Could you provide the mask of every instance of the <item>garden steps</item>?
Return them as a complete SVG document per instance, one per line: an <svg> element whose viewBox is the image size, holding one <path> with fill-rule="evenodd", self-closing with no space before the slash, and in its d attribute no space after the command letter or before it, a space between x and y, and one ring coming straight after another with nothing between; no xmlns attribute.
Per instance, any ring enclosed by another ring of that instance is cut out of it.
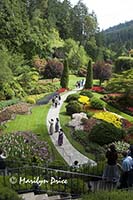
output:
<svg viewBox="0 0 133 200"><path fill-rule="evenodd" d="M57 200L61 199L60 195L48 196L48 194L41 194L35 195L34 192L30 192L30 193L21 194L20 196L24 199L22 200Z"/></svg>
<svg viewBox="0 0 133 200"><path fill-rule="evenodd" d="M70 167L76 159L79 163L81 165L86 163L90 163L90 165L96 165L96 162L88 158L82 154L72 146L66 136L64 134L63 140L63 144L62 146L58 146L57 142L58 138L58 133L54 133L53 135L50 135L51 139L57 150L64 159L68 164ZM49 122L52 118L55 121L56 118L59 118L59 114L61 107L63 103L67 97L68 95L73 94L83 88L79 88L81 89L77 89L70 91L69 91L62 95L61 97L60 106L59 104L57 108L54 108L52 105L51 108L49 110L46 121L47 123L47 128L49 131Z"/></svg>

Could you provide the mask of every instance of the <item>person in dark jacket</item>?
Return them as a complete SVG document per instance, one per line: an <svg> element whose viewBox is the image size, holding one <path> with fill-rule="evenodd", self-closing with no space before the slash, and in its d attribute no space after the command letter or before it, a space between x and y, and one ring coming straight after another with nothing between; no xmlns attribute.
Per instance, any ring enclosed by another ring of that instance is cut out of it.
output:
<svg viewBox="0 0 133 200"><path fill-rule="evenodd" d="M118 182L119 180L120 175L119 173L119 169L117 165L117 163L118 155L114 144L111 144L109 147L109 148L106 153L107 163L107 165L104 170L103 175L103 179L110 182Z"/></svg>

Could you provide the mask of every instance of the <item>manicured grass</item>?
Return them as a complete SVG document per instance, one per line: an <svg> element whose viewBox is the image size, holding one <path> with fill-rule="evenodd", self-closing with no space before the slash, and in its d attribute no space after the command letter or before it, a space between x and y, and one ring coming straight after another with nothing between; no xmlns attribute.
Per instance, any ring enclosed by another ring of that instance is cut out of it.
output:
<svg viewBox="0 0 133 200"><path fill-rule="evenodd" d="M31 111L32 113L28 115L17 115L15 119L10 121L6 123L6 127L8 127L3 131L8 133L12 132L21 131L32 131L32 132L37 134L41 139L48 142L49 146L49 150L54 159L62 161L62 164L65 165L66 165L66 163L57 151L54 146L51 140L47 131L46 122L47 114L50 107L50 104L46 104L48 105L34 106Z"/></svg>
<svg viewBox="0 0 133 200"><path fill-rule="evenodd" d="M75 87L76 82L80 80L85 79L85 77L78 77L74 75L69 75L69 83L68 88L70 89L74 89ZM60 88L61 86L60 85L60 81L56 81L58 82L53 82L53 84ZM98 80L94 80L93 83L94 84L98 84L99 86L99 81Z"/></svg>

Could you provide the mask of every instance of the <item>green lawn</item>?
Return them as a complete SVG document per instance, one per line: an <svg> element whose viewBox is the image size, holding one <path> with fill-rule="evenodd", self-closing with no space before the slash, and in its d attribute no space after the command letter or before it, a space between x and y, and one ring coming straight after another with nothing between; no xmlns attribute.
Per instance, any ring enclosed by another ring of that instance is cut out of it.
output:
<svg viewBox="0 0 133 200"><path fill-rule="evenodd" d="M69 83L68 88L70 89L74 89L75 87L76 82L80 80L85 79L85 77L78 77L74 75L69 75ZM61 86L60 87L60 83L58 80L57 82L53 82L53 84L60 88ZM99 84L99 81L98 80L94 80L93 83L94 84Z"/></svg>
<svg viewBox="0 0 133 200"><path fill-rule="evenodd" d="M64 160L57 151L54 146L48 134L46 124L46 119L48 111L50 107L50 104L46 104L48 105L37 106L33 107L31 111L31 114L27 115L17 115L15 119L10 121L5 124L7 128L3 131L8 133L12 132L21 131L32 131L32 132L37 134L41 139L48 142L49 146L49 150L54 160L60 160L63 165L66 165L66 163Z"/></svg>

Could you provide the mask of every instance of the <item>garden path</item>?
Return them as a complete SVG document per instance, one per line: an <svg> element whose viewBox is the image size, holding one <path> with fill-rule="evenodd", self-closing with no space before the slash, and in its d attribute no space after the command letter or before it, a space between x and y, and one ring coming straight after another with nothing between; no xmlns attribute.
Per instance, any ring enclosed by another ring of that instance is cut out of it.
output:
<svg viewBox="0 0 133 200"><path fill-rule="evenodd" d="M68 164L70 166L72 165L75 160L77 160L78 161L80 165L87 163L91 165L96 165L96 162L88 158L82 154L72 146L67 138L64 133L63 141L63 145L61 146L59 146L57 142L58 138L58 133L54 133L53 135L50 135L52 141L57 150L64 159ZM59 118L59 114L61 107L63 103L67 97L69 95L77 92L80 89L76 89L67 92L61 96L60 106L59 104L57 108L54 108L52 105L48 113L46 121L47 123L47 128L49 131L49 121L52 119L54 119L54 122L57 117Z"/></svg>

